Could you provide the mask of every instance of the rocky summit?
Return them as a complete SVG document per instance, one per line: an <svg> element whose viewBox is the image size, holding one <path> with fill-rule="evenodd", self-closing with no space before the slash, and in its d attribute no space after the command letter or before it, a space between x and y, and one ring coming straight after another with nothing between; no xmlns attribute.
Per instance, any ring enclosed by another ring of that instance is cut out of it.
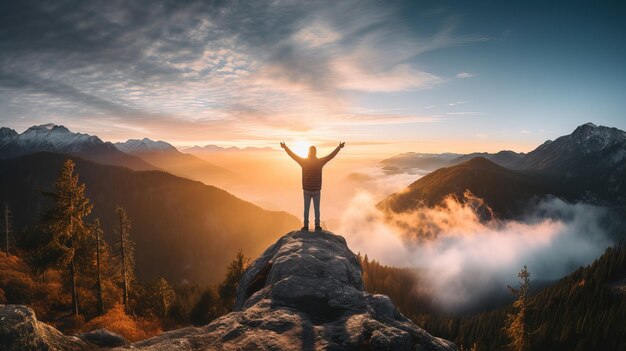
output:
<svg viewBox="0 0 626 351"><path fill-rule="evenodd" d="M311 232L293 231L283 236L248 267L238 287L235 311L221 317L202 327L190 327L166 332L158 336L120 347L114 350L352 350L458 350L453 343L430 335L400 313L386 295L372 295L364 291L361 268L356 256L348 247L344 238L329 232ZM28 307L5 306L4 317L10 317L11 323L0 322L2 343L10 350L37 350L92 349L95 344L103 345L83 336L81 338L65 336L53 328L37 321Z"/></svg>
<svg viewBox="0 0 626 351"><path fill-rule="evenodd" d="M355 254L349 250L344 238L326 231L313 233L309 232L293 231L283 236L249 266L239 284L235 311L224 316L203 327L182 329L165 333L159 336L132 344L129 348L155 350L335 350L457 350L456 346L451 342L432 336L405 317L397 310L387 296L370 294L364 291L360 265Z"/></svg>

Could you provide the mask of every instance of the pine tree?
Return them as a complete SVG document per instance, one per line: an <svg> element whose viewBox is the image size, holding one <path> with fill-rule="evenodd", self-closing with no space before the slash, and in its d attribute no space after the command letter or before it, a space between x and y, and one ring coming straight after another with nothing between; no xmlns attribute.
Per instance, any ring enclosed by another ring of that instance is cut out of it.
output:
<svg viewBox="0 0 626 351"><path fill-rule="evenodd" d="M99 219L95 219L91 226L92 234L95 238L96 248L96 277L97 311L98 315L103 315L105 312L103 295L102 280L101 252L102 250L102 235L103 233L101 228Z"/></svg>
<svg viewBox="0 0 626 351"><path fill-rule="evenodd" d="M197 326L205 325L222 315L225 311L221 307L219 298L213 287L208 287L202 294L199 300L190 312L190 321Z"/></svg>
<svg viewBox="0 0 626 351"><path fill-rule="evenodd" d="M237 286L245 271L250 261L250 259L244 256L241 249L239 250L236 255L235 259L228 265L226 276L223 282L218 287L218 292L224 307L228 310L232 310L235 301Z"/></svg>
<svg viewBox="0 0 626 351"><path fill-rule="evenodd" d="M516 311L516 313L511 313L506 316L504 331L511 341L508 346L511 349L515 351L524 351L529 350L528 326L526 324L527 300L530 278L530 274L527 269L526 264L518 274L518 276L521 280L519 285L519 289L508 287L512 294L518 297L513 304L513 307Z"/></svg>
<svg viewBox="0 0 626 351"><path fill-rule="evenodd" d="M123 296L123 304L126 310L129 311L128 300L130 285L134 278L134 267L135 263L134 256L134 244L130 238L130 233L131 223L124 209L120 205L115 209L118 216L118 226L116 229L117 234L119 235L117 245L118 243L118 254L121 273Z"/></svg>
<svg viewBox="0 0 626 351"><path fill-rule="evenodd" d="M162 319L165 319L172 305L176 299L176 294L174 290L167 281L166 279L161 277L154 282L151 287L151 296L154 300L157 306L158 313Z"/></svg>
<svg viewBox="0 0 626 351"><path fill-rule="evenodd" d="M44 194L49 196L55 200L55 206L45 213L40 224L43 230L49 233L50 240L42 250L46 253L42 256L54 256L60 267L69 269L69 280L72 298L72 314L77 316L79 312L78 303L78 296L76 286L76 269L77 253L90 234L82 219L91 213L92 206L85 196L85 185L78 182L78 175L74 173L74 161L67 159L64 164L60 175L54 185L54 192Z"/></svg>

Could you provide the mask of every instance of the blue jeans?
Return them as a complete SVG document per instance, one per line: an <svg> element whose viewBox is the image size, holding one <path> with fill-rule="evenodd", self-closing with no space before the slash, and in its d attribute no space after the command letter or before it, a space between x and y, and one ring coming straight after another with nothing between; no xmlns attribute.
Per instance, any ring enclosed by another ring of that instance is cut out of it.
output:
<svg viewBox="0 0 626 351"><path fill-rule="evenodd" d="M309 222L309 218L310 202L312 198L314 204L315 218L315 226L320 226L320 201L321 191L313 191L303 190L304 200L304 226L308 227Z"/></svg>

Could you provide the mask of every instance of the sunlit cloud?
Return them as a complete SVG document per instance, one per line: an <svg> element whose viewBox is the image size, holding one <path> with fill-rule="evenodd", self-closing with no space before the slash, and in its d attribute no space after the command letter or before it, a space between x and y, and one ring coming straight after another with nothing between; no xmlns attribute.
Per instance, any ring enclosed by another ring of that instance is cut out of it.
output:
<svg viewBox="0 0 626 351"><path fill-rule="evenodd" d="M53 120L75 129L96 134L111 140L147 136L167 140L203 140L202 134L211 133L212 140L258 139L278 134L295 136L301 133L350 133L345 130L328 129L354 126L441 122L445 116L420 116L409 112L373 113L364 111L353 113L359 106L353 94L384 94L433 88L446 83L446 79L420 68L419 57L426 52L488 40L480 35L457 34L455 24L442 16L434 31L415 31L409 22L397 20L401 6L364 2L293 3L267 2L214 4L198 1L170 4L107 2L93 1L45 5L35 2L30 5L33 18L5 22L2 26L6 39L0 45L0 105L3 109L2 124L18 128ZM17 121L27 115L28 121Z"/></svg>

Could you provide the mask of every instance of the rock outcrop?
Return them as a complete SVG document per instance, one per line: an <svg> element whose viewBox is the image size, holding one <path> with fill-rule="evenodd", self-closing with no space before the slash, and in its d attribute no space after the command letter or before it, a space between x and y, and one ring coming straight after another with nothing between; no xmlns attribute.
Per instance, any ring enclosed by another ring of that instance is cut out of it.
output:
<svg viewBox="0 0 626 351"><path fill-rule="evenodd" d="M49 350L54 351L90 350L95 348L76 337L63 335L60 331L44 323L38 321L32 309L26 306L18 305L0 305L0 350L7 351L32 351Z"/></svg>
<svg viewBox="0 0 626 351"><path fill-rule="evenodd" d="M360 266L356 256L349 250L343 237L327 232L315 233L295 231L285 235L256 259L246 271L238 287L235 311L224 316L201 328L187 328L165 333L159 336L132 344L132 349L161 350L295 350L456 350L456 346L451 342L432 336L399 313L387 296L370 294L364 291Z"/></svg>
<svg viewBox="0 0 626 351"><path fill-rule="evenodd" d="M115 350L260 350L410 350L431 351L458 350L453 343L432 336L399 313L387 296L370 294L364 291L360 265L355 255L349 250L343 237L327 232L309 232L293 231L282 237L250 265L239 283L235 311L219 318L204 327L190 327L167 332L152 338L119 347ZM91 332L77 337L64 335L52 327L38 321L30 307L0 304L0 350L90 350L98 347L111 347L126 342L121 338L105 330Z"/></svg>
<svg viewBox="0 0 626 351"><path fill-rule="evenodd" d="M80 339L102 348L109 348L121 346L128 344L128 341L122 336L114 332L110 331L106 329L96 329L79 335Z"/></svg>

